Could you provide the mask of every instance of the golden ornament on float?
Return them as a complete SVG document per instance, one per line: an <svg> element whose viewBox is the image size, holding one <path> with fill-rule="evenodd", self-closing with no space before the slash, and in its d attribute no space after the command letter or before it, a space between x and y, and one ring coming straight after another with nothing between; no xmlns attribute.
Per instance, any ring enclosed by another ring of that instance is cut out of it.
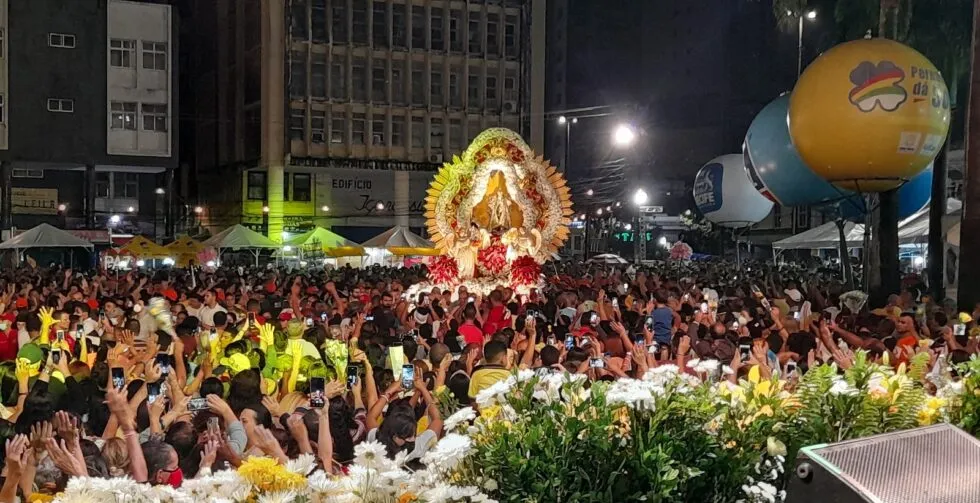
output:
<svg viewBox="0 0 980 503"><path fill-rule="evenodd" d="M878 192L894 188L921 172L937 155L945 140L950 124L950 106L947 86L937 68L920 53L900 43L885 39L863 39L838 45L817 58L801 76L792 93L788 114L789 128L793 143L801 157L813 171L838 187L863 192Z"/></svg>

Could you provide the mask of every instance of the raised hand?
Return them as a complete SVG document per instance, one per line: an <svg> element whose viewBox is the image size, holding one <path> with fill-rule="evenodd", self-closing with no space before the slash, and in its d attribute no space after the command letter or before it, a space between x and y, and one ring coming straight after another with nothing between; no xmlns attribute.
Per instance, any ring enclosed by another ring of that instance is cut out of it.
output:
<svg viewBox="0 0 980 503"><path fill-rule="evenodd" d="M6 440L5 451L5 457L7 474L6 475L8 479L15 478L20 478L20 476L29 465L30 449L31 443L26 435L21 434Z"/></svg>
<svg viewBox="0 0 980 503"><path fill-rule="evenodd" d="M73 454L71 449L67 447L65 441L57 442L52 438L48 438L46 442L45 446L56 467L66 474L72 476L79 477L83 477L87 476L87 470L84 459Z"/></svg>

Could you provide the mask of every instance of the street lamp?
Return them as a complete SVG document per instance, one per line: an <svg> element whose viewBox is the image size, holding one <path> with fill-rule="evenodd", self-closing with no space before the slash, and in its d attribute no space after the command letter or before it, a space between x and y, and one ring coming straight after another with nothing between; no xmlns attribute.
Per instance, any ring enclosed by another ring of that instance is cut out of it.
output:
<svg viewBox="0 0 980 503"><path fill-rule="evenodd" d="M578 118L573 117L569 119L565 115L560 115L557 120L558 124L565 127L565 138L561 168L566 172L568 171L568 166L570 154L570 137L571 125L578 123Z"/></svg>
<svg viewBox="0 0 980 503"><path fill-rule="evenodd" d="M165 189L161 187L155 189L155 193L158 195L164 195L165 193Z"/></svg>
<svg viewBox="0 0 980 503"><path fill-rule="evenodd" d="M195 206L194 211L195 214L199 214L203 213L203 207L199 206Z"/></svg>
<svg viewBox="0 0 980 503"><path fill-rule="evenodd" d="M797 74L798 78L802 74L803 64L803 42L804 22L804 18L811 21L815 21L817 17L817 13L815 10L811 10L798 15L798 70Z"/></svg>
<svg viewBox="0 0 980 503"><path fill-rule="evenodd" d="M641 215L642 207L646 205L649 199L647 192L642 188L638 188L633 195L633 203L637 206L636 223L634 227L634 260L638 265L641 260L645 259L646 253L645 231Z"/></svg>
<svg viewBox="0 0 980 503"><path fill-rule="evenodd" d="M109 219L109 223L113 225L117 224L121 221L121 217L118 215L111 215Z"/></svg>
<svg viewBox="0 0 980 503"><path fill-rule="evenodd" d="M594 190L590 188L586 191L586 195L589 197L592 197L594 194Z"/></svg>
<svg viewBox="0 0 980 503"><path fill-rule="evenodd" d="M269 206L263 206L262 209L263 213L269 213L270 211L270 210Z"/></svg>
<svg viewBox="0 0 980 503"><path fill-rule="evenodd" d="M58 211L63 213L66 211L67 207L67 205L63 203L58 205Z"/></svg>
<svg viewBox="0 0 980 503"><path fill-rule="evenodd" d="M132 206L129 206L127 209L127 210L129 213L133 213L135 210L136 209Z"/></svg>
<svg viewBox="0 0 980 503"><path fill-rule="evenodd" d="M379 211L383 211L385 208L385 207L384 203L380 202L379 201L376 205L376 209Z"/></svg>
<svg viewBox="0 0 980 503"><path fill-rule="evenodd" d="M324 212L328 212L329 210L329 206L325 205L321 207L321 211Z"/></svg>
<svg viewBox="0 0 980 503"><path fill-rule="evenodd" d="M649 196L642 188L638 188L634 194L633 199L634 203L638 206L643 206L648 202Z"/></svg>
<svg viewBox="0 0 980 503"><path fill-rule="evenodd" d="M635 140L636 134L633 128L626 124L620 124L614 129L612 138L615 145L623 147L631 145Z"/></svg>

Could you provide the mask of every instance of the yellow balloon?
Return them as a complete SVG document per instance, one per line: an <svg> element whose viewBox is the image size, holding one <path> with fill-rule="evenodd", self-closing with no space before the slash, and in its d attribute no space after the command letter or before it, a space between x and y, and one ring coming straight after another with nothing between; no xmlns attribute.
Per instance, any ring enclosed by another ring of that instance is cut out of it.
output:
<svg viewBox="0 0 980 503"><path fill-rule="evenodd" d="M792 93L788 115L790 133L794 145L805 162L814 172L841 188L865 192L885 191L897 187L920 172L935 158L946 137L950 122L950 108L948 90L941 74L929 60L915 50L897 42L885 39L863 39L838 45L817 58L803 73Z"/></svg>

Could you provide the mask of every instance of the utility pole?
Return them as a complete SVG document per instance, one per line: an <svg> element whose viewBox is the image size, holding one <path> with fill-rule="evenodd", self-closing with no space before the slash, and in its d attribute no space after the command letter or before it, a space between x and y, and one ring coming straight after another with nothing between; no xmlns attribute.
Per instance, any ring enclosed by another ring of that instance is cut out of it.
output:
<svg viewBox="0 0 980 503"><path fill-rule="evenodd" d="M965 180L963 192L964 199L962 211L960 257L975 257L980 251L980 133L980 77L980 0L974 0L973 24L971 50L970 82L966 121ZM980 260L959 260L958 303L960 309L969 312L980 299Z"/></svg>

